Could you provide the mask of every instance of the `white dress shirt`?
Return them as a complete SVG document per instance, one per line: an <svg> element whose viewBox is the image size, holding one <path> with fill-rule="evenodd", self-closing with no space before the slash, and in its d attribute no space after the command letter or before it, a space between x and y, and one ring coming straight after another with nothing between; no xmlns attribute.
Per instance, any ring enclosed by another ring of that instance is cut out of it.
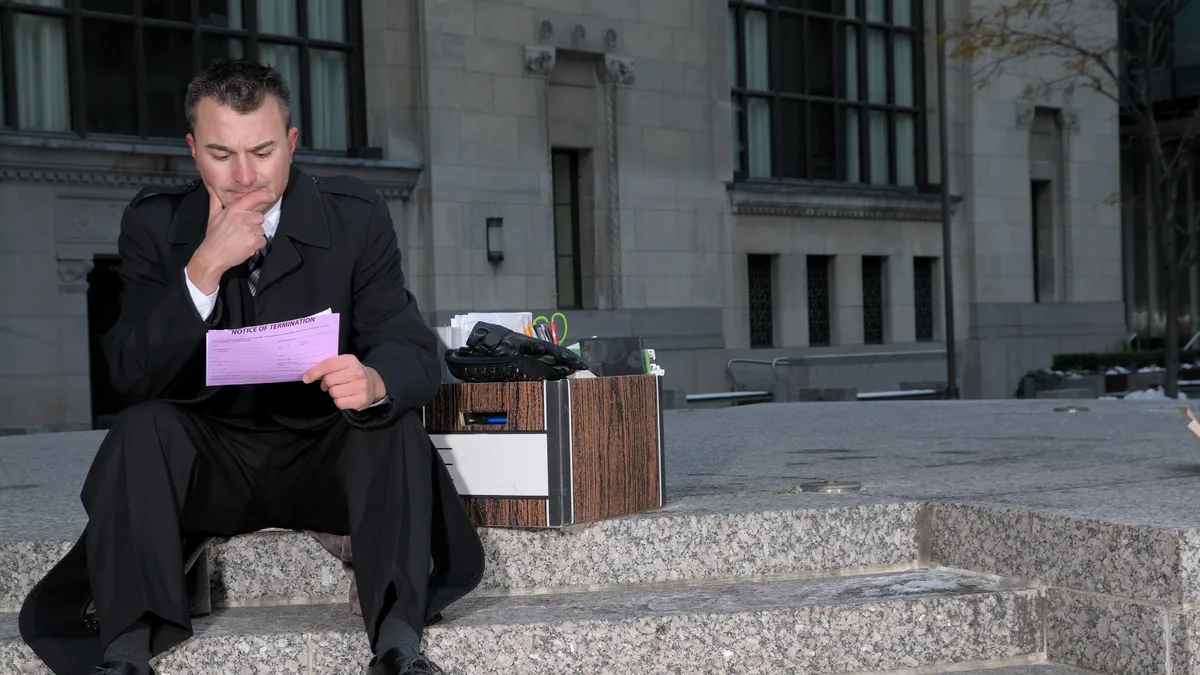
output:
<svg viewBox="0 0 1200 675"><path fill-rule="evenodd" d="M188 275L185 267L184 272L185 280L192 300L202 320L208 321L215 307L218 291L215 290L212 294L206 295L195 286ZM263 227L265 236L268 242L272 240L278 228L281 212L282 197L265 213ZM379 406L389 401L389 397L385 395L369 407Z"/></svg>
<svg viewBox="0 0 1200 675"><path fill-rule="evenodd" d="M214 290L212 294L206 295L195 286L187 275L185 266L185 279L193 302L202 320L208 321L215 307L218 290ZM263 227L266 238L268 242L272 240L277 230L280 218L282 197L265 213Z"/></svg>

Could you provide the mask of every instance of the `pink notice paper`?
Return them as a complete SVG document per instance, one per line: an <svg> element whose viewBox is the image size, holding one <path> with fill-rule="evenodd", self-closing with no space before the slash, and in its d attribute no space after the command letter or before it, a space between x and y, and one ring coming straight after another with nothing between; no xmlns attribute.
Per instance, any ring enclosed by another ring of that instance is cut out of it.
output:
<svg viewBox="0 0 1200 675"><path fill-rule="evenodd" d="M206 382L208 386L238 385L301 381L304 373L319 362L338 354L339 330L339 314L329 313L281 322L228 330L210 330L207 335L206 344L207 363Z"/></svg>

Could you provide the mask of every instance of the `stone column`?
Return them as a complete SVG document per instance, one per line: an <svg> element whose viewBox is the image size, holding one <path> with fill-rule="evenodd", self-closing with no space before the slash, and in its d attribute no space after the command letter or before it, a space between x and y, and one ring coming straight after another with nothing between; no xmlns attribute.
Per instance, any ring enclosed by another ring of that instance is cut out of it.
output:
<svg viewBox="0 0 1200 675"><path fill-rule="evenodd" d="M598 279L608 277L607 287L599 295L600 309L620 308L623 304L622 263L622 229L620 205L620 177L617 128L617 93L619 88L634 85L635 77L632 60L605 53L597 62L598 73L603 84L603 100L607 181L607 225L602 239L607 245L602 247L600 259L604 262L597 271Z"/></svg>
<svg viewBox="0 0 1200 675"><path fill-rule="evenodd" d="M776 305L778 311L776 329L777 346L783 348L807 346L809 341L808 314L807 256L803 254L787 253L779 255L777 264Z"/></svg>
<svg viewBox="0 0 1200 675"><path fill-rule="evenodd" d="M526 287L525 296L530 307L553 306L556 293L556 278L554 248L555 222L553 202L554 187L550 103L550 78L557 65L557 50L554 46L525 44L523 75L540 81L537 85L536 116L520 122L531 126L523 130L520 151L522 158L529 158L531 168L535 166L541 171L542 193L548 197L538 204L530 206L527 239L529 249L525 254L529 266L526 271ZM532 163L539 154L542 158L540 166ZM536 129L536 133L527 133L532 129Z"/></svg>
<svg viewBox="0 0 1200 675"><path fill-rule="evenodd" d="M885 280L885 341L899 344L915 342L915 313L914 264L912 256L902 255L888 257L885 267L887 276Z"/></svg>
<svg viewBox="0 0 1200 675"><path fill-rule="evenodd" d="M831 341L834 346L851 345L862 345L864 340L863 324L862 281L862 255L841 255L834 256L832 280L832 309Z"/></svg>
<svg viewBox="0 0 1200 675"><path fill-rule="evenodd" d="M1055 197L1060 201L1056 225L1058 230L1055 234L1058 240L1056 253L1060 256L1058 268L1061 277L1056 289L1057 298L1064 302L1076 301L1073 291L1074 273L1072 235L1075 230L1075 225L1073 221L1072 148L1072 137L1078 134L1079 130L1078 114L1074 109L1064 108L1059 110L1060 146L1059 188Z"/></svg>
<svg viewBox="0 0 1200 675"><path fill-rule="evenodd" d="M70 428L90 428L92 412L91 406L89 325L88 306L88 276L94 268L94 258L88 254L59 252L56 257L57 266L60 324L64 329L61 335L60 382L61 412L56 424Z"/></svg>

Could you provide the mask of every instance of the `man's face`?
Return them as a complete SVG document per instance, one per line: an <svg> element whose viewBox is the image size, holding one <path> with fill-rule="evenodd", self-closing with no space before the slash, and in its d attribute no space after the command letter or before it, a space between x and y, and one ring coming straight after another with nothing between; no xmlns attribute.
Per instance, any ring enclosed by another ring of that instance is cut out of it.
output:
<svg viewBox="0 0 1200 675"><path fill-rule="evenodd" d="M281 197L287 185L298 132L296 128L287 129L277 98L267 95L258 110L240 115L232 107L221 105L212 97L203 98L197 106L194 132L186 136L201 177L208 188L215 192L222 204L227 207L249 192L266 187ZM263 213L270 208L269 204L259 208Z"/></svg>

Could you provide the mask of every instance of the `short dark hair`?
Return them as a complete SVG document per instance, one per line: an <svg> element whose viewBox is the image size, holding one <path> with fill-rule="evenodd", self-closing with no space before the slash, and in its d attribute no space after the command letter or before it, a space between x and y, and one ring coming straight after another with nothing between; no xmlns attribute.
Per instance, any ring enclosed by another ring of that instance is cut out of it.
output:
<svg viewBox="0 0 1200 675"><path fill-rule="evenodd" d="M189 130L195 130L197 105L205 98L212 97L220 104L230 106L240 114L247 114L260 108L267 93L278 99L287 129L291 127L290 96L289 86L280 72L269 66L242 59L221 59L212 63L199 75L190 81L185 96L185 109Z"/></svg>

